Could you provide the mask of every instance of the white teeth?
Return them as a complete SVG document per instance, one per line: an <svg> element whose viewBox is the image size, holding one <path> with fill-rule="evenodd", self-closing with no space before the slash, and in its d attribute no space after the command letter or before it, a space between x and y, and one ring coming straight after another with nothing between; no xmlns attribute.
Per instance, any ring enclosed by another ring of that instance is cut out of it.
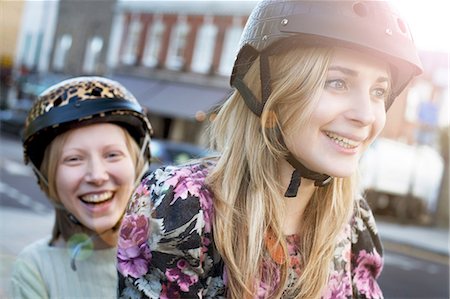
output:
<svg viewBox="0 0 450 299"><path fill-rule="evenodd" d="M113 196L113 192L109 191L101 193L85 195L81 197L82 200L89 203L97 203L102 202L109 199Z"/></svg>
<svg viewBox="0 0 450 299"><path fill-rule="evenodd" d="M359 144L359 142L352 140L349 139L330 132L326 132L326 135L334 142L340 146L344 148L350 149L351 148L356 148Z"/></svg>

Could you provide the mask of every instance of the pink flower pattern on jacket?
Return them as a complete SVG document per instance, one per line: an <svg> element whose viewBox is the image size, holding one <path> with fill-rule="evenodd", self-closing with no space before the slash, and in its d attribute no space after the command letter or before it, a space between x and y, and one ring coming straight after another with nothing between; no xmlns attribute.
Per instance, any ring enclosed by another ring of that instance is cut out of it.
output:
<svg viewBox="0 0 450 299"><path fill-rule="evenodd" d="M381 291L375 279L378 278L382 268L381 258L375 249L372 253L365 252L367 250L363 250L358 253L356 257L356 266L353 270L355 284L362 294L369 298L379 298L379 294L381 294Z"/></svg>
<svg viewBox="0 0 450 299"><path fill-rule="evenodd" d="M118 268L120 272L136 278L146 273L148 269L148 264L151 257L151 253L146 241L147 241L148 227L148 219L143 215L130 215L123 221L120 232L117 257L118 257Z"/></svg>
<svg viewBox="0 0 450 299"><path fill-rule="evenodd" d="M207 160L177 167L172 166L159 169L145 178L134 193L121 226L118 245L119 298L226 298L227 282L225 265L215 247L212 234L214 214L213 203L213 194L205 183L209 170L215 166L213 162ZM382 249L373 216L365 200L359 199L353 218L336 240L335 257L330 266L330 276L328 284L323 293L322 299L343 298L384 298L376 280L382 269ZM272 287L265 281L279 282L279 271L272 263L265 263L262 267L261 279L254 284L258 287L254 298L270 298ZM301 274L302 268L298 246L299 236L287 236L286 240L290 257L290 269L288 275L288 287L294 283Z"/></svg>

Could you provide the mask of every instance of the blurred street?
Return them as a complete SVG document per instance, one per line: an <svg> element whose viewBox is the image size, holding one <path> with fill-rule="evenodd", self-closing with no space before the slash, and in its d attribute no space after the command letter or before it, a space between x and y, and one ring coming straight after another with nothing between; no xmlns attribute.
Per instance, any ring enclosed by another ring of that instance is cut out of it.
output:
<svg viewBox="0 0 450 299"><path fill-rule="evenodd" d="M407 298L434 299L449 298L449 241L448 230L429 227L397 224L393 219L377 217L379 230L385 246L385 264L380 283L386 298L400 299ZM18 252L26 245L37 239L50 234L53 221L53 215L52 208L45 197L40 191L35 178L31 170L23 165L20 141L18 137L3 134L0 138L0 206L0 298L6 298L10 268Z"/></svg>

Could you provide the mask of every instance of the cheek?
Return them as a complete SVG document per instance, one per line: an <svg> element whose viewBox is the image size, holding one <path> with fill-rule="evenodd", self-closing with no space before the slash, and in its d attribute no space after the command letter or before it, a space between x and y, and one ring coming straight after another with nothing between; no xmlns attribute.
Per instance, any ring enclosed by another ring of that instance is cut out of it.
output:
<svg viewBox="0 0 450 299"><path fill-rule="evenodd" d="M375 137L379 135L383 129L385 125L386 121L386 112L383 106L383 109L379 109L378 114L377 112L374 124Z"/></svg>
<svg viewBox="0 0 450 299"><path fill-rule="evenodd" d="M347 109L344 101L335 99L328 97L322 96L316 105L314 109L311 114L311 118L309 122L306 127L309 128L313 126L319 129L323 126L333 122L337 120L342 117Z"/></svg>
<svg viewBox="0 0 450 299"><path fill-rule="evenodd" d="M76 168L62 167L58 167L56 173L55 181L56 195L59 199L61 201L64 203L69 201L71 195L75 194L78 187L82 181L84 176L84 172L80 169Z"/></svg>
<svg viewBox="0 0 450 299"><path fill-rule="evenodd" d="M135 180L136 174L136 172L134 164L131 159L127 160L122 163L119 164L121 165L116 165L113 170L114 174L118 181L118 183L125 187L133 188Z"/></svg>

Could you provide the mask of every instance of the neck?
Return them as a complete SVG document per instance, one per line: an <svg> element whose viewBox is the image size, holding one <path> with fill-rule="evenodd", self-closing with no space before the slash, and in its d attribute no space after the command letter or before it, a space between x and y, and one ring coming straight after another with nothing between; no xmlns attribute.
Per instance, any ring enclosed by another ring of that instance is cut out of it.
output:
<svg viewBox="0 0 450 299"><path fill-rule="evenodd" d="M308 179L302 178L300 186L296 197L289 198L283 197L285 213L284 214L283 233L286 235L299 234L301 231L301 227L303 216L304 211L317 187L314 186L314 181ZM292 173L294 169L287 161L283 160L280 165L281 182L284 189L285 190L289 184L291 177Z"/></svg>
<svg viewBox="0 0 450 299"><path fill-rule="evenodd" d="M93 233L90 237L95 250L98 250L111 248L116 246L118 238L118 231L108 230L109 231L103 233L99 235ZM64 248L68 246L68 244L66 240L65 241L61 234L56 240L52 242L52 246Z"/></svg>
<svg viewBox="0 0 450 299"><path fill-rule="evenodd" d="M105 249L114 247L117 245L118 237L118 229L114 230L111 229L106 232L101 234L101 235L96 237L94 240L94 248L97 249Z"/></svg>

